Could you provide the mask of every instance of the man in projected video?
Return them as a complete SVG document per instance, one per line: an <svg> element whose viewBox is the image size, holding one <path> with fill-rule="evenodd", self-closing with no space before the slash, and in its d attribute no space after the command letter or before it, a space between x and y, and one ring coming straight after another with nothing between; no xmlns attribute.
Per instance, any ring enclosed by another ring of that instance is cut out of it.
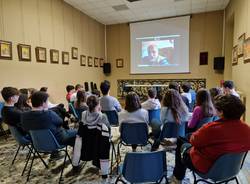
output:
<svg viewBox="0 0 250 184"><path fill-rule="evenodd" d="M153 44L152 44L147 47L147 49L148 55L142 58L142 62L144 65L157 66L165 66L169 64L169 63L166 57L164 57L160 55L159 54L159 50L157 45Z"/></svg>

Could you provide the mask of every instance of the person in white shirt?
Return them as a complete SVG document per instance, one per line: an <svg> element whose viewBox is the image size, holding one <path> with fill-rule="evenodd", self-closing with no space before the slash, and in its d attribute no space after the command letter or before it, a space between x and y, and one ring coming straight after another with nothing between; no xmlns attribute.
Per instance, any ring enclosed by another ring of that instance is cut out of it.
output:
<svg viewBox="0 0 250 184"><path fill-rule="evenodd" d="M239 98L240 98L240 96L235 90L233 81L229 80L225 81L224 80L223 87L223 93L226 94L230 94L235 96Z"/></svg>
<svg viewBox="0 0 250 184"><path fill-rule="evenodd" d="M70 102L75 102L77 99L77 92L81 90L83 90L83 86L81 84L77 84L75 87L75 91L70 97Z"/></svg>
<svg viewBox="0 0 250 184"><path fill-rule="evenodd" d="M160 101L157 98L156 100L157 92L155 88L152 88L148 90L148 100L147 100L141 104L142 108L148 110L160 109L161 107Z"/></svg>

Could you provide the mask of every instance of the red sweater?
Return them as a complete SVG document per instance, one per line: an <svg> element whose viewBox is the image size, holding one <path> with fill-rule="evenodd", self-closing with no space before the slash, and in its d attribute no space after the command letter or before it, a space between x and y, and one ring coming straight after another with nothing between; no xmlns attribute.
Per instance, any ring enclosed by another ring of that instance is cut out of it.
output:
<svg viewBox="0 0 250 184"><path fill-rule="evenodd" d="M203 173L207 173L210 168L216 160L217 158L226 153L233 153L244 152L250 150L250 127L245 123L239 120L219 120L216 122L209 123L193 133L190 139L190 142L193 146L190 152L191 159L194 166L197 170Z"/></svg>

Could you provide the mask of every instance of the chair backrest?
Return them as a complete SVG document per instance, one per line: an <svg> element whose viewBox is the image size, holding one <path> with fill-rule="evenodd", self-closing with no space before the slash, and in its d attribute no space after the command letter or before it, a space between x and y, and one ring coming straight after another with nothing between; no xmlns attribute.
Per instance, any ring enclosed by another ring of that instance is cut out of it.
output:
<svg viewBox="0 0 250 184"><path fill-rule="evenodd" d="M164 138L178 138L176 137L180 136L184 137L185 135L185 131L186 123L188 122L181 122L181 124L175 123L177 122L168 122L164 124L160 135L160 137L161 141Z"/></svg>
<svg viewBox="0 0 250 184"><path fill-rule="evenodd" d="M247 154L247 152L244 152L240 153L231 153L225 154L218 158L211 168L210 169L208 173L201 177L209 178L213 180L214 181L221 181L229 179L237 175L239 172L244 162L244 160Z"/></svg>
<svg viewBox="0 0 250 184"><path fill-rule="evenodd" d="M49 129L41 129L39 130L30 130L29 132L31 136L32 142L35 149L40 152L52 152L60 148L62 148L61 147L52 133Z"/></svg>
<svg viewBox="0 0 250 184"><path fill-rule="evenodd" d="M9 125L8 126L10 131L12 135L16 141L19 145L27 145L31 143L31 141L26 138L26 137L22 135L16 127Z"/></svg>
<svg viewBox="0 0 250 184"><path fill-rule="evenodd" d="M119 124L118 114L117 111L113 110L114 111L102 111L103 113L107 115L108 120L111 126L113 125L114 126L120 125Z"/></svg>
<svg viewBox="0 0 250 184"><path fill-rule="evenodd" d="M69 111L72 115L73 114L74 117L78 119L79 119L78 115L77 114L73 104L70 102L68 103Z"/></svg>
<svg viewBox="0 0 250 184"><path fill-rule="evenodd" d="M160 123L161 122L160 117L161 109L156 109L152 110L148 110L149 120L150 124L152 122L159 122Z"/></svg>
<svg viewBox="0 0 250 184"><path fill-rule="evenodd" d="M2 114L1 113L4 106L4 102L0 102L0 121L2 118Z"/></svg>
<svg viewBox="0 0 250 184"><path fill-rule="evenodd" d="M139 145L146 145L148 140L148 125L145 123L121 123L121 127L120 130L121 134L120 137L122 141L123 142L128 145L136 144Z"/></svg>
<svg viewBox="0 0 250 184"><path fill-rule="evenodd" d="M166 165L166 152L164 151L158 151L156 152L130 152L125 155L125 157L123 166L122 170L122 174L125 179L131 183L135 183L154 182L159 181L163 176L167 170Z"/></svg>
<svg viewBox="0 0 250 184"><path fill-rule="evenodd" d="M211 117L206 117L199 121L199 122L196 127L196 130L200 128L205 124L209 123L210 122L216 121L218 118L217 116L213 116Z"/></svg>
<svg viewBox="0 0 250 184"><path fill-rule="evenodd" d="M85 110L86 109L79 108L75 108L75 112L77 116L77 119L80 120L82 119L82 114Z"/></svg>

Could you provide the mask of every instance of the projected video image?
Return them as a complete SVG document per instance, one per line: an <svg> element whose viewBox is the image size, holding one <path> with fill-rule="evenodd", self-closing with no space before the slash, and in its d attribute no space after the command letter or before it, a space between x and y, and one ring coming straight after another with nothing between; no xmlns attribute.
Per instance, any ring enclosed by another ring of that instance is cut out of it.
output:
<svg viewBox="0 0 250 184"><path fill-rule="evenodd" d="M142 45L141 50L142 48L141 55L141 63L137 66L167 66L172 64L173 62L174 43L174 39L168 39L166 40L161 40L145 41L141 41Z"/></svg>

